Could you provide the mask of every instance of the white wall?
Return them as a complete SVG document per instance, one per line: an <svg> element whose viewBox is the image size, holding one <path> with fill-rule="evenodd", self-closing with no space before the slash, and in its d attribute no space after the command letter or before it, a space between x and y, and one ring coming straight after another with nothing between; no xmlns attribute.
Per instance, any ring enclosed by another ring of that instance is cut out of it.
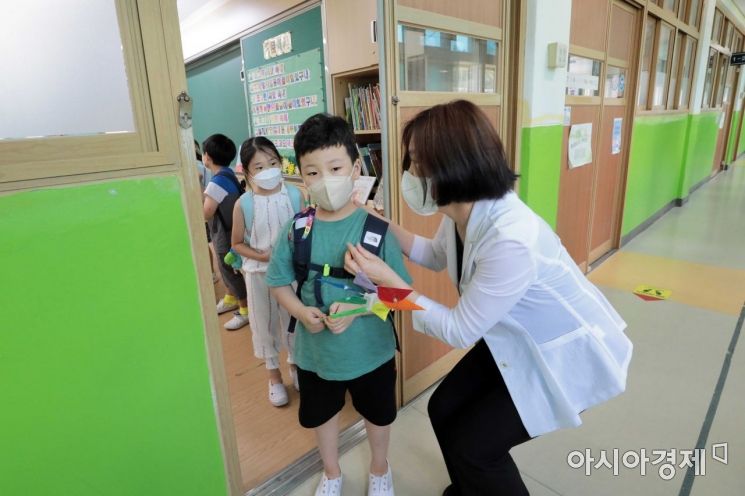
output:
<svg viewBox="0 0 745 496"><path fill-rule="evenodd" d="M184 60L189 61L196 56L216 47L229 40L234 39L241 33L297 5L305 3L301 0L213 0L204 2L200 7L195 7L199 0L180 0L179 5L179 10Z"/></svg>
<svg viewBox="0 0 745 496"><path fill-rule="evenodd" d="M567 68L548 69L548 44L559 41L569 47L572 0L528 0L526 8L526 29L525 52L524 85L522 98L523 110L523 127L532 127L562 124L565 96Z"/></svg>

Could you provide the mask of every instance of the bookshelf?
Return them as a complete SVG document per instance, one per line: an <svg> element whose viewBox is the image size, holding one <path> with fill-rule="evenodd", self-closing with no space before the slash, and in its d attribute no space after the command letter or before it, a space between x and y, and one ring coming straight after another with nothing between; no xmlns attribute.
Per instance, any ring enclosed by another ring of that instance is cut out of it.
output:
<svg viewBox="0 0 745 496"><path fill-rule="evenodd" d="M356 136L374 135L380 136L380 106L379 89L375 91L375 86L379 84L378 66L364 68L332 75L334 94L334 105L333 110L335 114L345 118L353 125ZM354 108L354 115L350 120L350 106Z"/></svg>

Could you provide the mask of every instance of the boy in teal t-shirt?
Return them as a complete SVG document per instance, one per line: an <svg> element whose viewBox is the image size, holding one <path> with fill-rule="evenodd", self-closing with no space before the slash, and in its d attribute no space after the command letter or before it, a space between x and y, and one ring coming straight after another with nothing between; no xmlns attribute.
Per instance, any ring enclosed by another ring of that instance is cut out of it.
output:
<svg viewBox="0 0 745 496"><path fill-rule="evenodd" d="M293 220L283 230L283 238L274 248L265 279L277 301L297 319L295 331L295 354L300 390L299 420L302 426L315 429L325 470L315 494L340 495L342 479L336 450L339 431L338 420L348 389L356 410L364 417L372 454L368 493L378 496L393 495L392 477L387 455L390 426L396 416L395 390L396 374L394 357L396 340L392 323L372 315L332 318L328 316L345 310L345 304L337 303L352 294L334 284L321 284L322 304L315 297L314 280L319 274L311 269L298 299L291 285L297 279L293 265ZM322 266L343 267L347 244L359 244L368 212L356 207L351 198L354 181L360 174L360 161L352 131L344 119L318 113L304 122L295 137L294 146L303 179L316 209L311 225L312 243L310 262ZM383 238L379 256L408 283L411 279L404 265L401 249L394 235L390 234ZM329 278L330 282L352 285L353 274L345 279Z"/></svg>

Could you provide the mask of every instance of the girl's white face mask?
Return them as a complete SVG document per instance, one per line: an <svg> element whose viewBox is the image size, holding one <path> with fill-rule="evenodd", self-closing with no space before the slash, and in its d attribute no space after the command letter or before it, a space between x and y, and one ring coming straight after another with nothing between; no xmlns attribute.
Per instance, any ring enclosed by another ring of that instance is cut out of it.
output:
<svg viewBox="0 0 745 496"><path fill-rule="evenodd" d="M275 167L271 167L256 174L253 179L257 186L266 190L272 190L278 186L281 183L282 179L281 169Z"/></svg>
<svg viewBox="0 0 745 496"><path fill-rule="evenodd" d="M315 183L308 188L311 200L324 210L333 212L340 209L349 202L353 191L354 185L352 178L354 171L354 166L352 172L349 176L326 176L322 180Z"/></svg>
<svg viewBox="0 0 745 496"><path fill-rule="evenodd" d="M425 197L425 192L423 187L421 178L417 177L405 170L401 180L401 189L403 198L411 209L416 213L423 216L430 216L434 214L438 211L438 206L431 195L432 187L432 182L430 178L426 178L427 191Z"/></svg>

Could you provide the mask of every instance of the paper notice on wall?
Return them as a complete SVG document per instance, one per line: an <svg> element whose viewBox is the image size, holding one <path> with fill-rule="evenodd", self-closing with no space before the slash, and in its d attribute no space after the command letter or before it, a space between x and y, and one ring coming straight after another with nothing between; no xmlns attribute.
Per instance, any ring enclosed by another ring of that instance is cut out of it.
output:
<svg viewBox="0 0 745 496"><path fill-rule="evenodd" d="M595 94L599 89L599 76L569 73L567 75L567 95L572 96L595 96Z"/></svg>
<svg viewBox="0 0 745 496"><path fill-rule="evenodd" d="M611 154L619 154L621 150L621 144L622 124L623 118L614 118L613 122L612 137L612 147Z"/></svg>
<svg viewBox="0 0 745 496"><path fill-rule="evenodd" d="M568 143L568 156L569 168L575 168L592 162L592 123L584 123L571 126Z"/></svg>

